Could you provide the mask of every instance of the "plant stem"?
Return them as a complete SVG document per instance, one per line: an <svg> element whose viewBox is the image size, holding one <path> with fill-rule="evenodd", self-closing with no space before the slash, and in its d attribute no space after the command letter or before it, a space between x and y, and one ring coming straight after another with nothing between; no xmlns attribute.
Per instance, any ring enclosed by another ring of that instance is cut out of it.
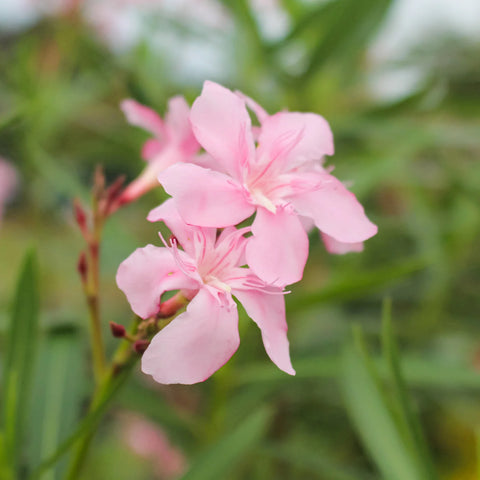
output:
<svg viewBox="0 0 480 480"><path fill-rule="evenodd" d="M89 322L94 374L95 382L97 386L101 383L106 371L106 359L101 327L99 294L100 274L99 255L101 234L103 223L99 213L98 202L95 198L93 204L93 237L90 242L89 247L88 278L86 288L86 294L89 313Z"/></svg>
<svg viewBox="0 0 480 480"><path fill-rule="evenodd" d="M116 391L124 382L128 378L128 374L135 363L138 357L132 349L131 343L127 340L123 340L118 347L115 353L108 371L104 377L102 383L98 385L93 397L90 407L90 412L103 408L108 404L114 396L112 391L112 387ZM78 446L72 460L65 478L71 480L78 478L91 442L95 433L95 424L80 437ZM135 335L137 331L139 323L139 318L137 317L129 331L129 335Z"/></svg>

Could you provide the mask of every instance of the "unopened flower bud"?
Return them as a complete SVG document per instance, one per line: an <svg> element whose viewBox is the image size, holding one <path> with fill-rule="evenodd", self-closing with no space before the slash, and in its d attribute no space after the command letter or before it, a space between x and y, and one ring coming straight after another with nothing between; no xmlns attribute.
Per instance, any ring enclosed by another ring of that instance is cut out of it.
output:
<svg viewBox="0 0 480 480"><path fill-rule="evenodd" d="M115 212L118 208L122 206L123 202L121 196L122 198L122 191L126 178L124 174L115 180L108 188L106 192L106 197L104 209L105 209L104 214L106 216L108 216Z"/></svg>
<svg viewBox="0 0 480 480"><path fill-rule="evenodd" d="M148 347L150 343L150 341L146 340L136 340L133 345L133 349L139 354L143 354L146 350Z"/></svg>
<svg viewBox="0 0 480 480"><path fill-rule="evenodd" d="M87 275L88 265L85 252L81 251L77 264L77 270L81 278L82 282L82 283L86 283Z"/></svg>
<svg viewBox="0 0 480 480"><path fill-rule="evenodd" d="M117 338L121 338L125 337L126 333L125 327L123 325L110 321L109 323L111 331L113 336Z"/></svg>
<svg viewBox="0 0 480 480"><path fill-rule="evenodd" d="M78 199L74 199L73 203L75 219L77 224L81 231L84 236L88 233L87 218L87 216L79 200Z"/></svg>
<svg viewBox="0 0 480 480"><path fill-rule="evenodd" d="M160 319L168 318L174 315L179 310L185 306L188 301L185 296L184 297L180 292L169 299L161 303L157 314L157 318Z"/></svg>

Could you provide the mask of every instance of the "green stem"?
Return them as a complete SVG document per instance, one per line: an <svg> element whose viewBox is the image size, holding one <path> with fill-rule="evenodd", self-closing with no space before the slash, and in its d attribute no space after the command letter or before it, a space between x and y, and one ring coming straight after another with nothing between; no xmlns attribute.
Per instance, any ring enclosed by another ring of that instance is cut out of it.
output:
<svg viewBox="0 0 480 480"><path fill-rule="evenodd" d="M94 412L101 408L105 410L107 405L114 396L113 394L120 388L128 377L129 372L135 363L137 356L132 349L131 343L127 340L123 340L115 353L109 369L107 373L103 378L103 382L98 386L91 403L90 408L90 412ZM86 430L79 440L79 443L65 478L71 480L78 478L91 442L95 433L95 427L98 423L97 421L90 429ZM139 322L139 318L137 317L129 331L129 335L134 336L137 332Z"/></svg>
<svg viewBox="0 0 480 480"><path fill-rule="evenodd" d="M100 322L98 299L98 295L95 293L87 293L87 300L89 312L89 325L93 363L94 376L96 385L101 383L106 371L106 364L103 340Z"/></svg>
<svg viewBox="0 0 480 480"><path fill-rule="evenodd" d="M98 206L98 202L94 197L93 206L93 237L89 246L89 256L88 281L86 287L86 292L89 315L90 332L94 374L95 380L97 386L102 382L106 371L106 358L101 326L99 295L100 275L99 256L100 242L103 224Z"/></svg>
<svg viewBox="0 0 480 480"><path fill-rule="evenodd" d="M109 403L114 397L116 392L123 384L126 380L131 369L135 364L139 356L133 351L131 343L127 340L123 340L117 349L113 357L110 367L101 384L97 386L90 407L89 414L95 415L99 411L95 422L92 422L89 428L85 428L76 438L74 442L78 442L78 447L74 455L66 476L66 480L76 480L79 476L91 442L94 436L96 427L106 411ZM160 330L170 323L179 313L179 309L189 301L179 292L176 296L170 299L176 306L175 311L168 309L171 317L163 319L159 328ZM128 337L134 337L139 333L139 328L141 321L140 317L137 317L128 332Z"/></svg>
<svg viewBox="0 0 480 480"><path fill-rule="evenodd" d="M73 446L80 441L88 447L90 441L94 431L108 409L110 403L119 389L126 381L132 368L135 364L138 357L132 350L130 342L123 340L118 347L115 353L108 372L105 376L102 384L97 387L88 413L72 434L59 446L55 452L46 459L34 470L30 476L30 480L34 480L38 479L56 463ZM75 469L79 469L87 450L85 450L80 457L80 447L69 470L73 470L73 463L76 463ZM135 334L137 330L139 322L139 318L137 316L130 329L131 334Z"/></svg>

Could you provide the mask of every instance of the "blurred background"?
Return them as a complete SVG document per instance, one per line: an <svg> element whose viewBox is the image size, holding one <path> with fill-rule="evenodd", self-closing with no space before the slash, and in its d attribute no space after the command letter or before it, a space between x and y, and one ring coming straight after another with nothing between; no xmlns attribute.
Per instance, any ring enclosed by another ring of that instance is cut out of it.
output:
<svg viewBox="0 0 480 480"><path fill-rule="evenodd" d="M366 243L363 254L328 255L316 233L311 234L309 259L303 280L286 297L292 360L298 376L284 375L266 358L258 329L245 315L241 319L241 347L230 362L205 383L193 386L160 386L136 370L97 433L85 470L85 479L176 479L198 464L196 478L229 479L301 478L331 480L388 479L378 462L397 451L375 452L352 409L352 403L364 406L371 433L381 437L379 412L369 400L350 388L342 359L351 342L352 324L361 325L387 394L392 392L379 361L382 300L392 298L394 329L410 398L420 419L440 479L461 480L477 479L476 430L480 424L480 3L476 0L86 0L1 0L0 5L0 157L0 203L5 205L0 231L0 324L3 335L20 260L28 246L34 245L39 252L41 288L41 343L35 362L35 380L25 457L32 466L51 453L82 416L92 385L88 353L87 313L75 266L83 243L72 216L72 197L87 201L95 165L102 164L110 182L123 173L133 180L143 167L139 149L148 135L126 123L118 104L129 96L164 114L168 97L182 93L190 103L200 93L203 80L210 79L250 95L272 113L284 108L320 113L330 122L335 138L334 175L349 184L380 231ZM136 248L157 241L156 227L145 220L147 212L165 198L160 188L115 214L106 227L102 256L102 309L109 351L119 343L108 333L108 320L127 325L132 315L114 279L118 264ZM62 464L41 478L62 478Z"/></svg>

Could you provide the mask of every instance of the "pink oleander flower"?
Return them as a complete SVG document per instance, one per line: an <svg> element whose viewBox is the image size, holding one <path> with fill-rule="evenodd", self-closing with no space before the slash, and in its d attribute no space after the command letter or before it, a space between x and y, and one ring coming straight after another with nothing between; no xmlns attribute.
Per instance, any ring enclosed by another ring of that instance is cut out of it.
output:
<svg viewBox="0 0 480 480"><path fill-rule="evenodd" d="M168 247L157 247L150 245L136 250L119 266L116 283L125 294L134 312L142 318L154 316L160 312L164 292L179 290L186 298L191 299L185 311L154 336L142 358L142 372L152 375L157 382L168 384L175 383L191 384L204 381L229 360L239 346L238 317L237 308L232 296L241 302L247 313L259 326L266 351L272 361L282 370L290 374L294 374L290 359L283 292L281 288L268 286L248 268L241 268L245 263L245 247L250 240L243 236L249 229L226 228L217 236L217 229L212 227L199 227L186 224L175 209L173 200L169 200L150 212L148 219L152 221L163 221L175 236Z"/></svg>
<svg viewBox="0 0 480 480"><path fill-rule="evenodd" d="M138 178L128 185L122 195L121 202L126 203L131 202L151 189L159 185L157 178L158 174L170 166L178 162L192 162L194 155L199 151L199 145L192 132L189 119L190 109L184 98L179 95L170 99L165 121L153 110L131 99L123 100L121 107L129 123L142 128L151 133L154 138L147 140L143 146L142 157L149 163Z"/></svg>
<svg viewBox="0 0 480 480"><path fill-rule="evenodd" d="M177 478L186 470L187 464L186 459L182 452L171 443L166 433L159 426L145 418L129 412L123 415L123 420L122 422L124 439L136 454L152 462L156 472L160 478L167 479L172 479Z"/></svg>
<svg viewBox="0 0 480 480"><path fill-rule="evenodd" d="M17 177L16 170L7 162L0 157L0 225L2 220L4 211L5 205L12 196L16 188L17 182Z"/></svg>
<svg viewBox="0 0 480 480"><path fill-rule="evenodd" d="M253 101L246 99L215 83L206 81L200 96L192 107L190 117L193 131L199 143L211 157L208 168L188 163L176 164L163 171L158 177L165 190L171 195L180 214L187 223L205 227L224 227L238 224L257 212L251 228L253 236L246 245L246 260L252 271L269 284L287 285L301 280L308 253L308 238L300 217L310 218L321 232L340 243L357 244L376 234L378 228L369 221L356 197L337 179L323 167L323 156L334 154L333 137L328 124L322 116L311 113L280 112L270 116ZM246 108L246 102L257 114L261 127L252 129L251 120Z"/></svg>

